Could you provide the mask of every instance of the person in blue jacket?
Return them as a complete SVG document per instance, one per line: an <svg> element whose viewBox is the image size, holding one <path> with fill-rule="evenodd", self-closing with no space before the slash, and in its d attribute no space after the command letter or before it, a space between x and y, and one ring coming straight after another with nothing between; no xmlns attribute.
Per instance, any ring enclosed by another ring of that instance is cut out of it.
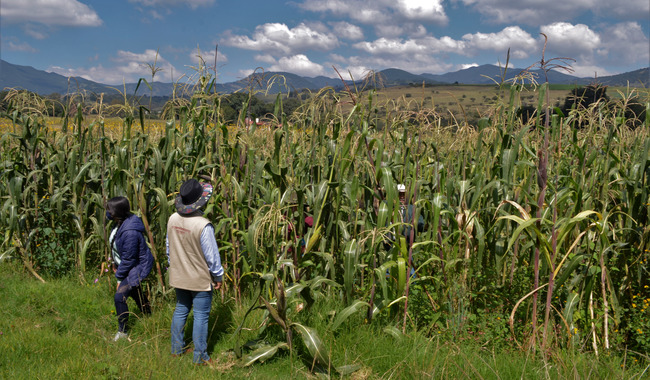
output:
<svg viewBox="0 0 650 380"><path fill-rule="evenodd" d="M115 197L108 200L106 208L106 217L114 222L114 228L110 235L109 240L113 257L113 268L117 282L117 287L114 299L118 323L118 331L113 340L117 341L123 338L128 338L127 326L129 312L127 302L128 297L132 298L143 314L150 314L151 310L148 299L142 290L141 283L149 274L152 268L154 259L144 237L145 229L141 218L131 212L128 199L124 197Z"/></svg>

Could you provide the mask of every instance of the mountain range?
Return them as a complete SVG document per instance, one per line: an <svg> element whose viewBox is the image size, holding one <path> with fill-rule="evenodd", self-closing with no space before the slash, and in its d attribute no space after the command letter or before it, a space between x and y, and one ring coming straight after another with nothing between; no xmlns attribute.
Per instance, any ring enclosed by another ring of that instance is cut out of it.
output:
<svg viewBox="0 0 650 380"><path fill-rule="evenodd" d="M116 94L118 91L133 94L137 90L139 95L171 96L175 89L178 96L180 90L178 84L171 83L153 82L151 90L143 83L131 83L115 86L95 82L78 77L68 77L36 69L30 66L15 65L0 59L0 90L10 88L23 89L43 95L75 93L81 90L94 93ZM492 84L511 79L522 72L522 69L509 68L503 76L503 68L487 64L444 74L413 74L403 70L391 68L375 73L374 82L383 86L465 84ZM253 74L241 80L227 83L216 83L213 91L221 93L230 93L252 88L266 90L270 93L293 91L306 89L314 91L326 87L343 88L343 82L339 79L322 76L314 77L307 77L285 72L266 72ZM562 84L585 85L592 83L614 86L650 87L650 68L646 67L638 70L616 75L594 78L586 77L582 78L552 70L547 73L549 84ZM538 83L545 82L544 72L538 69L530 71L535 75ZM359 81L358 86L364 81Z"/></svg>

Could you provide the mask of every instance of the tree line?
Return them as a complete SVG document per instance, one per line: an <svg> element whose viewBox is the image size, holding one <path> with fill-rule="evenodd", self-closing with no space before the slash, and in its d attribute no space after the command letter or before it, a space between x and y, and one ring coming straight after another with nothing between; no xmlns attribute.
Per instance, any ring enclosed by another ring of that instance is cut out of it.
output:
<svg viewBox="0 0 650 380"><path fill-rule="evenodd" d="M623 117L627 127L632 128L637 128L643 125L646 120L646 105L637 95L622 99L621 101L613 101L607 94L607 87L599 84L593 84L582 87L577 87L572 89L562 105L557 103L553 109L552 114L568 117L572 110L592 112L603 110L621 113L615 116ZM532 105L523 105L518 110L518 116L522 119L522 123L525 124L538 117L542 120L541 124L544 124L545 115L540 115L536 106ZM574 121L574 127L585 128L587 118Z"/></svg>

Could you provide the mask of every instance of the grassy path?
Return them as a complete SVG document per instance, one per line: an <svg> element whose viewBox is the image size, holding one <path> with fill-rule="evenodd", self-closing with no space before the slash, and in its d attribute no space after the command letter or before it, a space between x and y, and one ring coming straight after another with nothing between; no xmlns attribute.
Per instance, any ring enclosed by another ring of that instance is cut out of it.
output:
<svg viewBox="0 0 650 380"><path fill-rule="evenodd" d="M172 358L169 353L169 329L173 307L172 295L155 297L153 315L144 319L136 312L131 319L131 341L111 342L116 326L112 299L113 279L105 277L81 286L78 279L60 279L41 283L22 271L21 266L3 260L0 268L0 379L129 379L133 378L174 379L202 378L253 379L318 378L310 372L301 355L282 354L265 363L242 368L229 352L232 345L233 320L238 320L244 310L230 301L215 300L211 324L213 328L210 341L216 366L212 368L193 366L190 357ZM356 364L360 368L346 379L419 379L423 378L456 379L511 379L515 378L538 379L635 379L648 375L647 368L650 362L630 353L616 352L606 353L597 358L590 353L568 352L553 352L546 361L534 354L503 346L483 345L465 336L453 337L444 332L433 338L412 334L396 338L375 327L353 322L335 334L327 332L327 316L321 318L319 311L313 309L308 317L331 349L333 365ZM251 319L251 337L257 333L253 330L263 317L261 313Z"/></svg>

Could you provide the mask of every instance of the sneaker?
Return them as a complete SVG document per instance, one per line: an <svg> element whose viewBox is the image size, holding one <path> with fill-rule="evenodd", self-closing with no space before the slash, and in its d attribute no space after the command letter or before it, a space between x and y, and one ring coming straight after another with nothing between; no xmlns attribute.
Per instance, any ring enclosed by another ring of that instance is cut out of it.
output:
<svg viewBox="0 0 650 380"><path fill-rule="evenodd" d="M113 339L114 342L116 342L121 339L124 338L125 338L130 341L130 340L127 333L119 331L118 331Z"/></svg>

